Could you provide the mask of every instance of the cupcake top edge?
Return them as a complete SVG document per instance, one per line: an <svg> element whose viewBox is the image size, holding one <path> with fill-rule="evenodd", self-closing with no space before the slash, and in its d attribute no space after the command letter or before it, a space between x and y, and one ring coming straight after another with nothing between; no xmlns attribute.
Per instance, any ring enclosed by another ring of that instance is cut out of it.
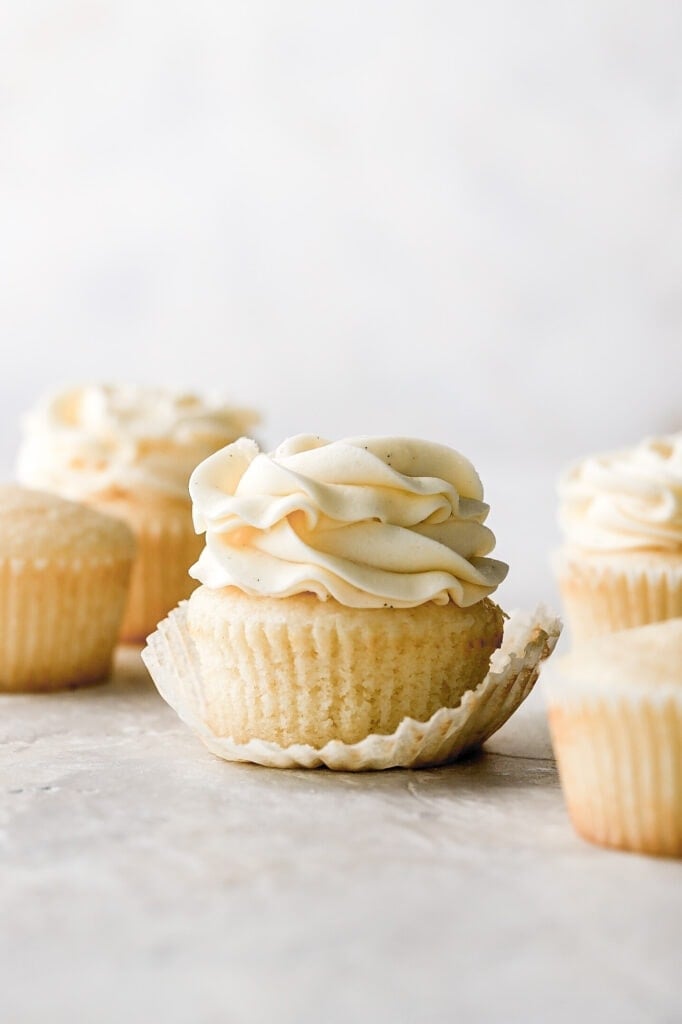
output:
<svg viewBox="0 0 682 1024"><path fill-rule="evenodd" d="M285 597L307 592L356 608L413 607L431 601L469 607L492 593L506 576L508 566L488 556L495 546L495 537L485 523L488 513L480 480L470 461L452 448L426 441L396 437L354 437L331 442L314 435L298 435L283 442L274 452L264 453L253 440L241 439L204 460L192 473L190 487L196 531L206 533L206 546L190 574L213 590L233 585L253 596Z"/></svg>
<svg viewBox="0 0 682 1024"><path fill-rule="evenodd" d="M261 419L254 410L237 408L191 393L129 385L86 385L68 389L47 397L24 417L22 442L17 463L17 476L21 483L55 492L75 501L140 495L188 501L187 485L192 469L208 455L248 432Z"/></svg>
<svg viewBox="0 0 682 1024"><path fill-rule="evenodd" d="M63 499L53 494L13 484L0 484L0 560L14 559L34 561L73 560L79 558L99 559L112 557L132 558L135 550L135 540L132 530L125 522L78 503Z"/></svg>
<svg viewBox="0 0 682 1024"><path fill-rule="evenodd" d="M556 667L565 681L608 687L623 685L643 685L655 688L675 686L682 687L682 618L675 618L601 636L585 642L560 659Z"/></svg>
<svg viewBox="0 0 682 1024"><path fill-rule="evenodd" d="M630 449L586 458L572 465L561 477L558 490L560 503L559 521L568 546L594 552L633 552L651 550L682 554L682 433L647 439Z"/></svg>

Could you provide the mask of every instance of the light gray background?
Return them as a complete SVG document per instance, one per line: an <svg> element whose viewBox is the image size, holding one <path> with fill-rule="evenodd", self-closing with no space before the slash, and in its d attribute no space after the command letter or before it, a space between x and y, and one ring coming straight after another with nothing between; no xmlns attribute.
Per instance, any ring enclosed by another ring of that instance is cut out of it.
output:
<svg viewBox="0 0 682 1024"><path fill-rule="evenodd" d="M682 6L668 2L460 2L352 0L339 4L267 0L186 3L7 0L0 5L0 342L2 346L0 468L9 474L18 437L17 417L42 391L79 380L136 380L213 390L263 409L268 445L301 430L327 435L396 432L444 440L469 454L484 476L500 555L513 565L503 596L509 604L554 597L545 556L554 539L554 477L564 461L587 451L633 442L645 433L682 427L679 397L682 368L682 63L679 59Z"/></svg>

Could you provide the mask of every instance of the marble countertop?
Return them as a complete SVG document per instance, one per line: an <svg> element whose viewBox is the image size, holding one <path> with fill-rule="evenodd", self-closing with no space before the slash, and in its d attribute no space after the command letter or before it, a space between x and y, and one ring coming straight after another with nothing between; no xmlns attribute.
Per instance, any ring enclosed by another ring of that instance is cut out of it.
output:
<svg viewBox="0 0 682 1024"><path fill-rule="evenodd" d="M481 756L449 768L359 775L273 770L221 762L205 751L156 694L135 650L121 651L114 679L106 685L64 695L0 697L0 919L2 923L0 1019L7 1024L68 1021L185 1024L400 1022L599 1022L674 1024L682 1019L680 956L682 932L682 863L599 850L579 840L571 830L547 742L538 691Z"/></svg>

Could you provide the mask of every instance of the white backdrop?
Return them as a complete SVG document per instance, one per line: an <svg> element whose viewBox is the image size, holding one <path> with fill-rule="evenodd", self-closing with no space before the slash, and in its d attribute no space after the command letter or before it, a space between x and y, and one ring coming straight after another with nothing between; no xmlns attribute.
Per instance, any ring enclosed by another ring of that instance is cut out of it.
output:
<svg viewBox="0 0 682 1024"><path fill-rule="evenodd" d="M10 475L20 412L46 389L79 380L135 380L215 390L264 411L263 438L272 445L292 432L417 434L453 444L471 457L483 474L500 556L513 563L505 595L508 603L553 596L545 558L554 538L553 478L564 461L583 452L633 441L648 432L681 428L680 385L682 366L682 5L665 0L466 2L211 0L172 3L150 0L0 0L0 400L0 469Z"/></svg>

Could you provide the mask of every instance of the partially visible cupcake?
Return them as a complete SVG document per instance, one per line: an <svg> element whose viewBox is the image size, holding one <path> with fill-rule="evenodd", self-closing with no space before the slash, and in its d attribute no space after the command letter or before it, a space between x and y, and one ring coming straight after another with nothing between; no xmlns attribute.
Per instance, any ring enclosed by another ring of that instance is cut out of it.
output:
<svg viewBox="0 0 682 1024"><path fill-rule="evenodd" d="M588 458L572 467L559 482L560 522L564 532L564 545L555 558L557 574L574 640L580 642L596 636L682 615L682 434L644 441L632 450Z"/></svg>
<svg viewBox="0 0 682 1024"><path fill-rule="evenodd" d="M191 471L204 458L248 431L258 418L255 413L212 403L195 395L131 386L87 386L67 390L43 402L26 417L24 439L18 461L19 481L84 503L129 523L139 544L120 638L126 641L142 641L177 602L189 596L195 585L187 573L203 546L194 533L187 485Z"/></svg>
<svg viewBox="0 0 682 1024"><path fill-rule="evenodd" d="M488 513L481 483L470 462L451 448L423 441L391 437L356 437L333 443L303 434L285 441L273 454L262 453L254 442L242 439L210 457L193 472L190 484L197 529L206 533L206 545L192 573L202 584L150 639L145 658L160 690L187 720L196 721L204 742L223 756L280 765L324 763L337 768L382 767L398 764L437 763L481 742L509 715L532 686L540 659L554 644L540 627L521 630L533 648L533 664L524 662L525 647L496 661L501 675L481 691L502 641L505 615L489 598L508 572L506 564L489 557L496 539L484 523ZM420 746L428 735L430 748Z"/></svg>
<svg viewBox="0 0 682 1024"><path fill-rule="evenodd" d="M136 542L130 529L119 520L56 496L13 485L0 485L0 691L46 691L95 682L105 678L109 672L127 595Z"/></svg>
<svg viewBox="0 0 682 1024"><path fill-rule="evenodd" d="M583 837L598 844L653 854L682 857L682 619L673 619L593 639L553 666L546 685L551 733L566 801L574 826Z"/></svg>

